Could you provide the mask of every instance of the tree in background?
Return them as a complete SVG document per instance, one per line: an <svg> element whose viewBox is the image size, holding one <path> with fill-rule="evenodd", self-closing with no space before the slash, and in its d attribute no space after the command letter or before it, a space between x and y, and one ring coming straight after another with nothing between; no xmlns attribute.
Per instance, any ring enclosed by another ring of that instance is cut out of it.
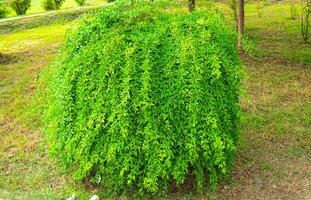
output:
<svg viewBox="0 0 311 200"><path fill-rule="evenodd" d="M236 23L237 28L238 26L238 14L237 9L238 11L238 5L237 0L229 0L229 3L228 1L230 8L231 8L233 17Z"/></svg>
<svg viewBox="0 0 311 200"><path fill-rule="evenodd" d="M291 20L295 20L300 17L299 16L297 9L293 3L290 8L290 18Z"/></svg>
<svg viewBox="0 0 311 200"><path fill-rule="evenodd" d="M239 37L238 42L238 46L241 50L242 44L242 39L241 41L243 34L244 36L244 0L238 0L238 8L239 12L238 21L238 29Z"/></svg>
<svg viewBox="0 0 311 200"><path fill-rule="evenodd" d="M196 4L195 0L189 0L188 9L190 12L194 11L195 9L195 4Z"/></svg>
<svg viewBox="0 0 311 200"><path fill-rule="evenodd" d="M52 10L56 10L55 9L54 1L52 0L43 0L42 2L42 6L44 9L44 10L48 11Z"/></svg>
<svg viewBox="0 0 311 200"><path fill-rule="evenodd" d="M60 9L63 4L65 1L66 0L54 0L55 4L55 6L56 10Z"/></svg>
<svg viewBox="0 0 311 200"><path fill-rule="evenodd" d="M232 12L232 17L233 15L234 20L236 23L236 27L239 34L238 43L239 48L241 48L242 44L241 45L241 40L244 33L244 0L228 0L227 3L228 3L230 8Z"/></svg>
<svg viewBox="0 0 311 200"><path fill-rule="evenodd" d="M9 12L8 6L9 6L7 2L1 2L0 0L0 18L2 18L6 17L6 16Z"/></svg>
<svg viewBox="0 0 311 200"><path fill-rule="evenodd" d="M86 0L75 0L78 5L80 6L84 6L86 2Z"/></svg>
<svg viewBox="0 0 311 200"><path fill-rule="evenodd" d="M11 8L15 11L17 15L22 15L26 14L26 11L30 8L31 4L31 0L12 0L10 3Z"/></svg>
<svg viewBox="0 0 311 200"><path fill-rule="evenodd" d="M309 31L310 26L311 10L311 0L307 0L307 2L304 2L304 0L301 0L301 31L304 42L307 42L310 36Z"/></svg>
<svg viewBox="0 0 311 200"><path fill-rule="evenodd" d="M42 2L42 6L45 10L49 11L47 10L56 10L60 9L63 4L66 1L64 0L45 0Z"/></svg>

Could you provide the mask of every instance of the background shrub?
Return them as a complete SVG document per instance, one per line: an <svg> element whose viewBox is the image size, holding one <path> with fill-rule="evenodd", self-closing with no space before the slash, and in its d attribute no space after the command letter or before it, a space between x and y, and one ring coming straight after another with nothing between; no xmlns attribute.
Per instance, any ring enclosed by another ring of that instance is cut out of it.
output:
<svg viewBox="0 0 311 200"><path fill-rule="evenodd" d="M63 4L65 1L66 0L54 0L55 4L55 8L56 10L60 9Z"/></svg>
<svg viewBox="0 0 311 200"><path fill-rule="evenodd" d="M291 13L290 19L294 20L298 18L299 16L298 11L295 5L291 5L290 10L290 15Z"/></svg>
<svg viewBox="0 0 311 200"><path fill-rule="evenodd" d="M82 179L88 177L114 191L132 188L154 193L164 190L173 181L179 184L183 183L188 175L193 175L196 179L198 189L202 189L207 179L214 189L219 179L228 173L235 157L239 131L239 116L240 112L239 99L241 69L236 46L236 35L217 14L205 13L177 13L155 5L146 3L135 7L115 5L105 8L78 28L76 33L70 36L59 60L49 71L47 91L47 106L44 113L50 151L61 160L63 165L74 171L77 178Z"/></svg>
<svg viewBox="0 0 311 200"><path fill-rule="evenodd" d="M4 10L1 6L0 9L0 18L4 18L6 15L6 10Z"/></svg>
<svg viewBox="0 0 311 200"><path fill-rule="evenodd" d="M301 23L300 21L301 32L304 42L306 42L307 43L310 36L309 31L311 24L311 0L305 0L307 1L301 0Z"/></svg>
<svg viewBox="0 0 311 200"><path fill-rule="evenodd" d="M42 5L43 8L47 11L52 10L56 10L60 9L63 4L66 1L64 0L43 0Z"/></svg>
<svg viewBox="0 0 311 200"><path fill-rule="evenodd" d="M75 0L78 5L80 6L84 6L86 1L87 0Z"/></svg>
<svg viewBox="0 0 311 200"><path fill-rule="evenodd" d="M26 11L30 8L31 4L31 0L11 0L10 4L11 4L12 9L16 12L17 15L22 15L26 14Z"/></svg>
<svg viewBox="0 0 311 200"><path fill-rule="evenodd" d="M51 10L55 10L56 8L55 9L55 4L54 0L43 0L42 3L42 7L47 11Z"/></svg>
<svg viewBox="0 0 311 200"><path fill-rule="evenodd" d="M6 2L1 2L0 0L0 18L2 18L6 17L6 16L9 12L8 6Z"/></svg>

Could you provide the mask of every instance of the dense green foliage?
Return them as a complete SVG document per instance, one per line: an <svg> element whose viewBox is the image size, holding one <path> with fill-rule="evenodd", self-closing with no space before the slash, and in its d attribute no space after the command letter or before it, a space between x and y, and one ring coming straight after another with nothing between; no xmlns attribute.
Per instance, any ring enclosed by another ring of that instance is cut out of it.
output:
<svg viewBox="0 0 311 200"><path fill-rule="evenodd" d="M132 188L154 193L165 190L171 181L182 184L190 173L196 178L198 190L202 189L208 179L210 185L215 188L219 179L229 172L235 157L239 131L239 118L240 110L239 101L241 69L236 47L236 34L224 22L219 15L208 13L176 13L173 8L158 7L151 3L135 7L115 5L105 8L80 26L75 34L70 36L59 60L49 71L51 75L47 89L48 104L45 113L46 129L51 152L58 156L64 165L75 171L76 177L81 179L89 177L115 191Z"/></svg>
<svg viewBox="0 0 311 200"><path fill-rule="evenodd" d="M31 4L31 0L11 0L10 4L13 10L15 11L17 15L22 15L26 14L26 11L30 8Z"/></svg>

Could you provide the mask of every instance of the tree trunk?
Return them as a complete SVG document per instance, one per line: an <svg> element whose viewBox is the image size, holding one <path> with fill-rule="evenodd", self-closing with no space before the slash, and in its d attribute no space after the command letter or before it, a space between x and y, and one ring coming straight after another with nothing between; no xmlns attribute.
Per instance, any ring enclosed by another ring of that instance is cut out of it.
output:
<svg viewBox="0 0 311 200"><path fill-rule="evenodd" d="M188 8L189 12L191 12L195 10L195 0L189 0Z"/></svg>
<svg viewBox="0 0 311 200"><path fill-rule="evenodd" d="M242 37L244 34L244 0L238 0L238 8L239 12L238 21L238 31L239 35L238 40L238 46L241 50L242 44L241 39L242 41Z"/></svg>

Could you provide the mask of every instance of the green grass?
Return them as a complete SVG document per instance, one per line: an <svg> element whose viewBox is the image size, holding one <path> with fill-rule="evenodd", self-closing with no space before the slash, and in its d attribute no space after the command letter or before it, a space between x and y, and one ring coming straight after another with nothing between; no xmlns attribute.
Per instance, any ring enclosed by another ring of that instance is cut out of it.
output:
<svg viewBox="0 0 311 200"><path fill-rule="evenodd" d="M298 20L289 20L289 5L283 4L268 6L264 8L262 17L258 17L255 4L247 6L246 19L246 35L253 40L254 46L250 55L241 55L247 74L244 84L247 91L248 101L244 100L242 104L245 112L239 154L235 169L230 180L221 184L218 194L218 199L310 199L311 153L311 44L303 44L299 31ZM58 199L69 197L73 193L79 194L82 199L87 199L93 192L105 196L103 188L92 186L86 183L76 182L70 178L70 174L64 174L58 166L56 161L51 159L46 152L38 118L40 114L33 103L35 92L40 71L50 63L54 61L60 47L64 43L68 28L73 30L76 26L76 21L49 24L22 29L16 29L0 33L0 50L5 56L0 65L0 198L23 199ZM172 187L168 196L161 199L189 199L194 198L203 199L208 197L208 191L201 195L195 193L189 185L178 188ZM133 199L132 195L123 194L120 199ZM226 19L231 20L230 16L226 14ZM229 12L222 6L224 13Z"/></svg>
<svg viewBox="0 0 311 200"><path fill-rule="evenodd" d="M280 2L279 4L271 5L267 5L262 8L262 16L259 18L258 11L258 4L246 4L245 21L246 33L250 40L254 43L255 47L252 53L258 58L262 59L274 57L280 59L285 59L296 63L303 64L311 63L311 39L309 39L308 43L304 43L300 31L300 20L299 18L292 20L290 12L291 4ZM231 14L232 12L227 5L221 4L217 4L217 6L225 16L229 23L234 24ZM300 15L300 4L294 4L294 5Z"/></svg>
<svg viewBox="0 0 311 200"><path fill-rule="evenodd" d="M263 9L263 16L259 17L254 14L256 12L254 6L249 6L249 10L251 14L246 14L246 27L248 27L248 34L251 35L252 40L257 44L258 48L257 56L262 57L268 56L270 57L285 58L300 64L311 63L311 45L309 40L309 44L306 44L302 41L300 31L300 19L292 20L290 18L290 5L278 5L276 6L268 6Z"/></svg>
<svg viewBox="0 0 311 200"><path fill-rule="evenodd" d="M28 30L44 26L46 26L54 24L64 24L72 21L80 17L86 16L90 13L93 12L97 12L95 11L101 8L99 7L87 7L87 8L76 10L68 10L61 12L52 13L48 15L45 15L27 18L17 19L15 19L11 21L5 21L0 23L0 35L5 34L7 34L24 30Z"/></svg>
<svg viewBox="0 0 311 200"><path fill-rule="evenodd" d="M0 133L1 141L5 141L0 148L1 171L0 174L0 197L21 198L27 196L33 198L49 194L53 194L49 188L54 187L55 181L63 182L57 172L56 163L48 159L42 146L42 142L38 136L38 127L36 126L35 119L30 119L32 96L34 94L35 82L38 72L54 58L56 50L60 43L64 41L65 30L69 26L63 25L52 25L35 29L22 31L7 35L0 35L1 41L0 46L1 52L5 52L5 55L10 55L11 59L7 65L0 65L1 75L1 100L0 119L2 126ZM50 181L56 174L58 180Z"/></svg>

